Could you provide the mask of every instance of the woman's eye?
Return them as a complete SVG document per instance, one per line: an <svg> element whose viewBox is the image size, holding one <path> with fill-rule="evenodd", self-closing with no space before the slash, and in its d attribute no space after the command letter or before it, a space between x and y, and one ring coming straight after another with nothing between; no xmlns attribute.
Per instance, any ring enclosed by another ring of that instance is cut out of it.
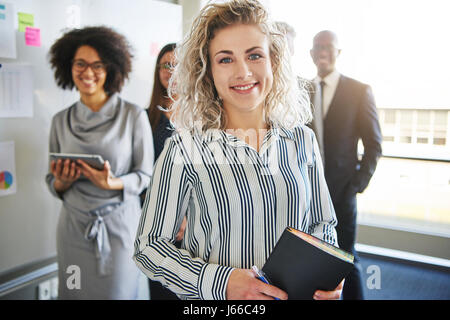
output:
<svg viewBox="0 0 450 320"><path fill-rule="evenodd" d="M220 59L219 63L230 63L232 61L231 58L227 57L228 58L224 58Z"/></svg>
<svg viewBox="0 0 450 320"><path fill-rule="evenodd" d="M251 54L249 57L250 60L256 60L262 57L260 54L254 53L255 54Z"/></svg>
<svg viewBox="0 0 450 320"><path fill-rule="evenodd" d="M93 65L93 69L98 70L102 70L104 67L104 65L100 63L97 63Z"/></svg>

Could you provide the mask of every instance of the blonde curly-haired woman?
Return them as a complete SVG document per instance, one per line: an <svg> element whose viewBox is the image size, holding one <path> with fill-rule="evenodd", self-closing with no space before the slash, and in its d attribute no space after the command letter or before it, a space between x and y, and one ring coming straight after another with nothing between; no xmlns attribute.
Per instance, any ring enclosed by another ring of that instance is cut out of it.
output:
<svg viewBox="0 0 450 320"><path fill-rule="evenodd" d="M307 92L298 89L298 83L291 71L285 39L270 21L264 7L256 0L236 0L224 3L210 3L203 8L194 22L190 33L176 51L177 65L171 79L176 85L177 100L172 105L172 120L178 132L169 139L156 164L137 234L135 262L148 277L158 281L184 299L288 299L286 292L256 279L250 268L254 265L262 267L285 228L290 226L307 232L336 245L335 226L337 222L324 177L318 146L313 133L304 125L311 117ZM174 246L175 236L185 216L187 223L180 250ZM332 292L316 291L316 299L337 299L340 295L341 285Z"/></svg>

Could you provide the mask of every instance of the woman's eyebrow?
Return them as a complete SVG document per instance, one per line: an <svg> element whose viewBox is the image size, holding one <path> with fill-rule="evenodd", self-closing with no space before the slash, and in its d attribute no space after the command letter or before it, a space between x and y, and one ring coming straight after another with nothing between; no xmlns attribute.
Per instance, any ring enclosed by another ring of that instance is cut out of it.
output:
<svg viewBox="0 0 450 320"><path fill-rule="evenodd" d="M218 51L215 55L216 56L219 54L232 54L234 53L230 50L220 50L222 51Z"/></svg>
<svg viewBox="0 0 450 320"><path fill-rule="evenodd" d="M256 46L251 48L250 48L245 51L245 53L248 53L256 49L264 49L262 47Z"/></svg>
<svg viewBox="0 0 450 320"><path fill-rule="evenodd" d="M222 51L218 51L215 55L216 56L219 54L232 54L234 53L230 50L220 50ZM256 49L261 49L263 48L259 46L255 46L253 47L252 47L246 50L245 53L248 53Z"/></svg>

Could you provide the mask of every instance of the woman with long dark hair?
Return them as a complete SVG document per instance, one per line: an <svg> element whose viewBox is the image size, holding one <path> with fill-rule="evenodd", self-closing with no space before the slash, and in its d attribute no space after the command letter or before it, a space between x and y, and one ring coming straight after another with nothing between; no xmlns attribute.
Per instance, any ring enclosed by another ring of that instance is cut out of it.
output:
<svg viewBox="0 0 450 320"><path fill-rule="evenodd" d="M147 110L153 133L155 156L155 160L157 159L163 148L166 139L172 135L173 129L169 121L170 113L168 110L171 106L173 102L171 98L168 95L169 80L174 66L174 51L176 47L176 43L169 43L162 48L158 55L155 68L153 89L150 104Z"/></svg>

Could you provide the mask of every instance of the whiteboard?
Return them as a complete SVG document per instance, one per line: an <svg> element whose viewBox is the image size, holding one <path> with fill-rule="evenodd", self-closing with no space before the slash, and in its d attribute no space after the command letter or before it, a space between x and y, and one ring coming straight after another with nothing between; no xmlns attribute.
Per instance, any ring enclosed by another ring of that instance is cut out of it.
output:
<svg viewBox="0 0 450 320"><path fill-rule="evenodd" d="M32 71L32 117L0 118L0 142L13 141L15 145L15 165L17 188L16 194L0 197L0 274L17 267L51 257L56 256L56 229L61 201L50 195L44 179L48 169L48 139L51 120L54 114L75 102L79 97L76 91L64 91L56 86L47 56L50 46L66 31L68 26L78 26L106 25L125 35L134 49L133 70L121 93L122 97L145 108L149 103L151 94L156 56L160 48L167 43L180 41L182 36L182 10L180 5L160 1L140 0L5 0L0 1L13 4L15 20L16 59L0 58L0 64L27 65ZM34 14L34 28L40 28L41 40L41 47L26 46L24 33L18 31L17 12Z"/></svg>

